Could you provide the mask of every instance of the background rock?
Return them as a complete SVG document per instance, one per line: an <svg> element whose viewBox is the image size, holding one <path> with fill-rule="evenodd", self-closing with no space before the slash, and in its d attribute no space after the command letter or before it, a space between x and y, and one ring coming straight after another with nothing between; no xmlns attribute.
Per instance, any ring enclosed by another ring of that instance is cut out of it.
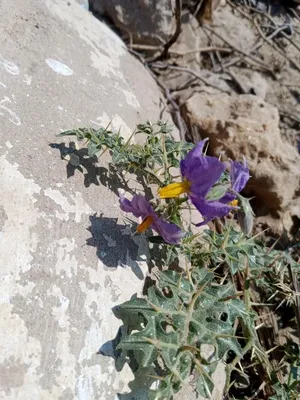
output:
<svg viewBox="0 0 300 400"><path fill-rule="evenodd" d="M174 28L172 23L173 19L174 0L89 0L90 9L97 14L113 22L114 26L123 34L130 37L134 43L160 45L167 41L169 37L172 33Z"/></svg>
<svg viewBox="0 0 300 400"><path fill-rule="evenodd" d="M119 186L104 158L98 167L91 163L82 172L66 169L66 162L61 159L56 135L63 130L77 127L107 125L112 118L112 127L128 138L137 123L150 119L155 122L160 116L160 94L153 79L137 60L128 54L122 41L90 13L74 1L46 0L42 2L17 0L13 2L1 2L0 41L0 188L1 192L0 209L0 398L5 400L26 399L104 399L114 399L117 392L128 392L127 384L133 377L128 365L118 374L113 358L96 355L101 345L106 344L101 351L114 355L111 341L117 334L120 323L113 314L112 307L127 300L135 293L140 294L147 269L147 246L142 236L133 236L119 208L116 192ZM68 140L66 146L60 146L60 150L67 150Z"/></svg>
<svg viewBox="0 0 300 400"><path fill-rule="evenodd" d="M215 155L224 154L226 158L241 160L244 155L251 170L252 178L247 185L247 192L249 196L255 196L254 204L257 212L257 216L264 216L269 214L278 219L281 212L287 212L294 199L299 199L300 179L300 157L295 148L282 140L278 126L279 122L279 117L277 109L255 96L248 95L232 96L221 94L210 95L204 94L196 94L187 101L183 108L184 117L196 143L207 136L210 140L208 153Z"/></svg>

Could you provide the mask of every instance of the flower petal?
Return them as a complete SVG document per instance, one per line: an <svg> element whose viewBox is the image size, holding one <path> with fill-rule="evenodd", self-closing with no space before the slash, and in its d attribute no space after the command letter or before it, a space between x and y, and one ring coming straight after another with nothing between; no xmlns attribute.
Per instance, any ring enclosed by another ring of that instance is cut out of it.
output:
<svg viewBox="0 0 300 400"><path fill-rule="evenodd" d="M134 195L132 199L132 204L135 208L140 210L141 214L142 217L150 215L154 217L155 219L156 215L153 209L148 200L142 195Z"/></svg>
<svg viewBox="0 0 300 400"><path fill-rule="evenodd" d="M249 170L246 161L242 164L238 162L232 160L231 164L230 177L232 186L232 190L239 193L246 185L250 177Z"/></svg>
<svg viewBox="0 0 300 400"><path fill-rule="evenodd" d="M234 207L231 206L227 204L225 204L219 201L208 201L203 198L199 198L191 197L191 200L194 205L198 210L206 221L207 222L213 219L218 217L219 218L226 216Z"/></svg>
<svg viewBox="0 0 300 400"><path fill-rule="evenodd" d="M186 155L186 156L180 163L180 167L182 176L185 176L189 165L194 162L194 160L198 158L202 155L203 149L204 146L208 139L205 139L201 141Z"/></svg>
<svg viewBox="0 0 300 400"><path fill-rule="evenodd" d="M129 212L133 214L136 218L142 217L143 219L150 215L153 216L153 214L155 214L153 209L149 203L145 198L144 196L140 195L134 195L131 201L126 198L122 195L119 197L120 207L124 212Z"/></svg>
<svg viewBox="0 0 300 400"><path fill-rule="evenodd" d="M226 193L220 200L219 198L219 202L224 203L222 204L227 204L235 200L236 199L236 195L230 192Z"/></svg>
<svg viewBox="0 0 300 400"><path fill-rule="evenodd" d="M245 160L243 164L235 161L231 161L230 166L230 173L231 187L229 190L219 201L227 204L236 199L236 194L243 190L247 183L250 177L249 172L247 165Z"/></svg>
<svg viewBox="0 0 300 400"><path fill-rule="evenodd" d="M158 219L154 224L153 222L152 228L162 236L165 241L166 242L170 244L178 244L183 237L184 237L185 233L181 231L180 227L173 223L170 223L160 218L158 218Z"/></svg>
<svg viewBox="0 0 300 400"><path fill-rule="evenodd" d="M133 213L136 217L140 217L140 211L134 208L131 201L126 198L125 197L124 195L120 195L119 199L120 207L122 211L127 212Z"/></svg>
<svg viewBox="0 0 300 400"><path fill-rule="evenodd" d="M189 167L188 174L185 178L191 183L190 192L197 196L204 197L209 191L212 187L220 178L225 169L224 164L214 157L206 156L201 156L196 160L191 163Z"/></svg>
<svg viewBox="0 0 300 400"><path fill-rule="evenodd" d="M151 205L144 196L140 195L134 195L131 201L127 200L122 194L119 199L120 203L120 207L123 211L132 213L136 217L143 217L143 222L138 226L137 230L139 233L143 232L150 227L160 234L166 242L171 244L175 244L179 243L184 234L179 227L175 224L167 222L157 216Z"/></svg>

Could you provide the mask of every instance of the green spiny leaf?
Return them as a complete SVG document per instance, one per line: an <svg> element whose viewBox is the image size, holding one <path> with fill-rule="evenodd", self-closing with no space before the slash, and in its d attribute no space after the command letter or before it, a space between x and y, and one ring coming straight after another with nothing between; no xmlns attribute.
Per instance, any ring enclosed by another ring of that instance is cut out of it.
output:
<svg viewBox="0 0 300 400"><path fill-rule="evenodd" d="M136 361L137 361L140 367L150 367L155 360L157 359L158 355L158 350L155 344L150 343L151 340L156 341L158 340L157 336L157 323L154 316L149 319L145 328L141 331L133 333L122 338L120 342L117 347L117 350L130 350L134 351Z"/></svg>
<svg viewBox="0 0 300 400"><path fill-rule="evenodd" d="M121 349L133 352L140 365L150 367L159 356L167 370L167 374L173 377L169 380L164 380L160 387L165 392L170 392L179 390L180 386L192 372L196 364L199 376L199 370L203 370L203 376L198 377L197 390L207 394L212 388L211 375L213 368L210 362L201 356L201 345L205 344L214 345L216 360L224 357L229 350L237 354L241 354L241 348L235 336L233 326L236 318L248 319L243 306L238 299L227 301L228 297L232 296L236 293L230 284L222 285L213 284L214 274L204 269L193 270L190 279L186 278L184 274L169 270L159 273L158 287L153 286L148 289L147 299L134 299L120 306L123 312L143 315L144 323L135 331L129 330L129 334L122 339L119 345Z"/></svg>

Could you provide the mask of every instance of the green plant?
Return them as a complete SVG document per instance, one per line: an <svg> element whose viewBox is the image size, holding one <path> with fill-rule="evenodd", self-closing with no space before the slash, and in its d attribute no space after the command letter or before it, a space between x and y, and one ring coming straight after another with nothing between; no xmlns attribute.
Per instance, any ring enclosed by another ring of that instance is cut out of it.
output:
<svg viewBox="0 0 300 400"><path fill-rule="evenodd" d="M88 156L89 158L107 150L111 151L112 163L119 168L127 171L142 172L148 175L148 178L153 180L157 183L163 184L158 177L164 168L165 181L168 182L168 172L170 168L179 166L179 161L194 145L184 142L178 142L166 135L171 132L171 127L164 123L160 122L155 126L148 122L147 123L138 125L135 131L126 142L119 133L115 133L106 128L92 129L94 128L81 128L65 131L59 134L60 137L69 136L75 136L79 142L83 142L83 146L87 144ZM132 138L136 139L140 134L144 134L143 144L132 143ZM169 163L166 165L165 160Z"/></svg>
<svg viewBox="0 0 300 400"><path fill-rule="evenodd" d="M175 141L169 135L171 128L161 121L154 125L149 122L140 125L126 142L119 134L102 127L98 130L84 128L62 132L59 136L73 136L87 145L87 155L83 156L75 149L78 165L81 157L94 157L108 151L111 155L111 162L122 175L123 170L143 175L147 185L156 183L161 199L148 199L136 194L131 201L121 195L120 204L122 209L142 218L142 222L138 225L137 232L141 233L151 228L160 235L147 237L152 246L157 246L157 251L165 248L164 269L152 273L153 283L148 289L146 296L129 300L114 310L116 316L121 319L126 328L117 348L127 356L135 375L141 370L159 382L157 390L149 390L149 399L171 399L184 383L189 383L198 394L211 399L214 384L212 376L219 362L226 364L226 378L225 392L229 398L235 398L233 393L239 376L247 377L261 375L265 383L260 393L273 399L296 399L296 389L298 385L299 351L296 358L287 341L284 355L280 363L264 342L260 316L273 311L275 306L279 308L284 304L296 307L295 293L291 285L293 279L299 272L299 265L288 252L267 248L263 242L250 234L253 217L249 199L244 199L240 193L249 178L247 164L231 163L230 174L223 166L222 162L202 153L206 141L201 142L196 148L193 144ZM207 221L230 214L237 219L218 219L214 227L197 230L192 221L184 233L184 211L196 207ZM276 379L287 363L291 370L280 384ZM208 345L215 350L208 355L203 349ZM206 174L194 174L194 168L201 168ZM175 171L180 167L182 178L180 182L176 181L180 173ZM176 271L169 269L171 263L176 264Z"/></svg>
<svg viewBox="0 0 300 400"><path fill-rule="evenodd" d="M139 322L129 334L123 337L119 345L120 349L132 352L139 366L149 368L159 364L163 372L159 389L151 393L152 399L170 398L190 376L194 376L193 385L198 393L204 396L210 396L213 388L213 382L211 376L220 360L230 351L234 352L236 356L241 356L242 348L235 335L234 324L238 317L250 332L253 323L251 315L247 312L244 302L234 297L236 293L232 284L223 285L215 283L214 274L205 269L193 268L188 277L184 274L169 270L159 273L157 285L149 288L146 298L136 298L121 305L118 310L117 315L124 321L138 317ZM214 360L209 360L201 351L202 344L209 344L215 347Z"/></svg>

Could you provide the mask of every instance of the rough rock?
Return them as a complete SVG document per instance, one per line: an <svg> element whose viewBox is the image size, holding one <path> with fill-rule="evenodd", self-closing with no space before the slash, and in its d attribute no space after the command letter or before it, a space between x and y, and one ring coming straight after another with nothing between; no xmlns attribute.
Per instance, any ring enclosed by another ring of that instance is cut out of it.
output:
<svg viewBox="0 0 300 400"><path fill-rule="evenodd" d="M169 51L169 55L175 59L177 63L181 66L190 66L188 67L194 69L198 68L201 62L201 52L198 50L208 45L208 41L207 37L201 28L198 21L194 17L190 15L186 15L182 22L181 32L177 40L171 47Z"/></svg>
<svg viewBox="0 0 300 400"><path fill-rule="evenodd" d="M244 19L241 26L241 16L238 12L233 12L231 7L225 7L218 7L215 11L213 17L214 28L214 32L218 33L222 38L227 40L231 44L235 47L241 50L246 51L253 47L255 43L256 38L252 28L251 21ZM214 46L226 45L222 39L214 36Z"/></svg>
<svg viewBox="0 0 300 400"><path fill-rule="evenodd" d="M269 89L269 85L266 79L259 73L255 71L248 70L242 71L238 68L231 68L231 72L236 74L236 76L240 83L243 90L243 94L250 94L255 95L259 97L264 100L266 100L266 96Z"/></svg>
<svg viewBox="0 0 300 400"><path fill-rule="evenodd" d="M295 209L293 201L299 199L300 179L300 157L295 148L281 138L278 126L279 122L279 117L277 109L255 96L250 95L230 96L223 94L208 95L204 94L196 94L186 102L183 111L186 121L193 136L194 141L198 142L202 138L208 137L210 141L209 152L216 156L223 153L227 157L240 160L244 155L249 164L252 177L247 186L247 195L255 196L254 205L260 205L257 216L264 216L269 214L274 217L279 217L280 212L290 212L289 207L293 204L293 209Z"/></svg>
<svg viewBox="0 0 300 400"><path fill-rule="evenodd" d="M90 9L95 13L111 21L118 30L134 43L156 45L160 45L167 41L169 37L172 33L174 28L173 21L174 0L162 0L158 1L146 0L89 0Z"/></svg>
<svg viewBox="0 0 300 400"><path fill-rule="evenodd" d="M60 131L74 127L106 125L112 118L112 127L128 138L137 123L160 118L159 92L153 79L137 60L128 53L122 41L103 24L75 1L45 0L41 2L17 0L13 2L0 2L1 19L0 24L0 188L1 192L0 207L0 398L7 400L23 399L80 400L86 399L113 400L118 392L126 392L132 375L128 365L118 374L113 359L96 354L101 346L107 342L106 348L112 349L111 343L118 331L120 323L113 315L112 307L127 300L135 293L140 294L147 269L147 246L142 236L132 236L123 215L119 210L116 192L118 181L111 181L110 187L99 185L100 180L105 183L108 173L105 159L97 169L92 164L83 174L76 170L70 175L56 145L60 141L56 136Z"/></svg>

